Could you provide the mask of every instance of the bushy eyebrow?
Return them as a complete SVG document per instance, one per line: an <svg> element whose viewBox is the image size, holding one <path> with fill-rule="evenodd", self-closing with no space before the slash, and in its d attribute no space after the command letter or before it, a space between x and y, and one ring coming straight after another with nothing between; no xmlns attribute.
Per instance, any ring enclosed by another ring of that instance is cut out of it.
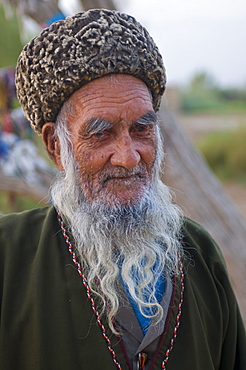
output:
<svg viewBox="0 0 246 370"><path fill-rule="evenodd" d="M144 125L156 125L158 121L157 118L156 114L154 112L150 111L148 112L138 119L135 123L135 124Z"/></svg>
<svg viewBox="0 0 246 370"><path fill-rule="evenodd" d="M85 134L90 135L94 135L103 131L108 130L113 126L113 123L105 119L99 118L91 118L86 124L85 129L84 127L85 133Z"/></svg>
<svg viewBox="0 0 246 370"><path fill-rule="evenodd" d="M87 135L94 135L101 132L111 129L114 124L114 123L102 118L91 118L86 124L84 128L84 133ZM155 113L151 111L149 111L137 120L134 124L145 125L153 125L157 124L157 117Z"/></svg>

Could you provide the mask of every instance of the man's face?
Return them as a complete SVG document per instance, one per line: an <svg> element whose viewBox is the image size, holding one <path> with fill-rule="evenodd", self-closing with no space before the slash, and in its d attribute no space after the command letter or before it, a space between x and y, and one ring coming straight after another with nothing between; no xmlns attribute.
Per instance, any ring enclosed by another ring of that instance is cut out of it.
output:
<svg viewBox="0 0 246 370"><path fill-rule="evenodd" d="M150 94L147 87L141 80L129 75L115 75L110 77L104 77L91 81L73 94L69 100L72 109L68 121L68 125L71 135L74 157L77 163L83 192L88 202L98 201L107 205L133 205L140 200L145 190L149 188L151 183L156 152L156 135L155 131L156 117L153 108Z"/></svg>

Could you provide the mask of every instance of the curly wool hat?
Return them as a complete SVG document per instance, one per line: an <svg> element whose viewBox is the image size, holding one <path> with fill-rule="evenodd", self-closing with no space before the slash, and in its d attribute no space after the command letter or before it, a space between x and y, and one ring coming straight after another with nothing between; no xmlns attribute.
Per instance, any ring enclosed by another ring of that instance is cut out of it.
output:
<svg viewBox="0 0 246 370"><path fill-rule="evenodd" d="M42 127L46 122L54 122L64 102L78 89L90 81L103 76L114 73L130 74L144 81L152 93L154 110L157 111L160 105L161 97L165 89L166 79L162 58L153 40L145 28L140 25L132 16L116 11L94 9L85 12L81 12L54 23L43 31L26 45L19 57L16 69L16 83L17 95L26 116L37 133L41 133Z"/></svg>

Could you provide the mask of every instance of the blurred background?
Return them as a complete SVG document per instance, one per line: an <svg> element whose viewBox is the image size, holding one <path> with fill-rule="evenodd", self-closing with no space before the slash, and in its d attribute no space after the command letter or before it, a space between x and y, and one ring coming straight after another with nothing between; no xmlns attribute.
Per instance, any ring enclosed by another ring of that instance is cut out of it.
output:
<svg viewBox="0 0 246 370"><path fill-rule="evenodd" d="M40 32L40 30L55 21L82 10L99 7L119 10L133 15L147 28L157 44L163 56L168 78L166 93L160 112L160 123L164 138L164 147L167 154L163 180L173 189L175 201L183 208L185 214L205 226L219 244L224 254L243 314L246 322L246 290L243 282L246 277L246 143L246 26L246 3L241 0L156 0L0 0L0 214L48 205L49 201L48 188L56 172L45 152L40 137L33 133L20 108L15 94L14 79L14 69L23 45Z"/></svg>

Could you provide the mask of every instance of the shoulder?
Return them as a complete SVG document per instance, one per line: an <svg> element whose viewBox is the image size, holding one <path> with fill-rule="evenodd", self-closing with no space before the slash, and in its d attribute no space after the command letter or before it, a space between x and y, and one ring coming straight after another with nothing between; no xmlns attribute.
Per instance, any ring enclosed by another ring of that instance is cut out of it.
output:
<svg viewBox="0 0 246 370"><path fill-rule="evenodd" d="M208 295L207 300L212 294L212 290L215 288L220 297L220 301L224 301L224 305L228 300L228 296L231 302L235 302L234 295L232 290L227 268L223 255L220 248L205 228L194 221L185 218L183 226L183 247L184 261L186 268L186 276L189 278L191 285L202 292L208 289Z"/></svg>
<svg viewBox="0 0 246 370"><path fill-rule="evenodd" d="M219 247L215 241L209 233L203 226L192 220L184 217L184 221L182 231L183 243L184 253L195 257L196 255L199 256L208 264L217 262L225 267L224 259L221 251Z"/></svg>
<svg viewBox="0 0 246 370"><path fill-rule="evenodd" d="M36 221L38 219L45 217L49 209L49 207L45 207L43 208L39 208L18 213L13 213L5 215L0 216L0 228L5 227L10 227L14 225L18 227L20 225L31 222L32 223Z"/></svg>
<svg viewBox="0 0 246 370"><path fill-rule="evenodd" d="M206 302L213 302L213 306L216 307L216 301L217 303L217 307L224 308L225 318L229 316L229 307L236 307L237 304L228 273L226 264L220 248L209 233L200 225L189 219L185 219L183 227L183 247L184 261L186 273L186 277L194 293L198 298L199 301L206 306Z"/></svg>
<svg viewBox="0 0 246 370"><path fill-rule="evenodd" d="M6 234L10 237L16 234L25 234L27 230L31 232L33 229L37 229L42 223L48 215L49 213L53 211L53 207L43 207L45 208L40 208L22 212L20 213L16 213L0 216L0 236Z"/></svg>
<svg viewBox="0 0 246 370"><path fill-rule="evenodd" d="M182 232L184 237L194 241L195 242L207 241L211 241L213 240L211 236L208 232L204 227L193 220L192 220L188 218L184 217L183 221Z"/></svg>
<svg viewBox="0 0 246 370"><path fill-rule="evenodd" d="M40 239L41 235L45 229L49 226L48 228L52 227L56 221L55 211L53 207L45 207L43 208L35 209L28 211L6 215L0 217L0 252L3 253L7 251L10 253L12 251L16 253L19 247L24 250L25 246L33 244L37 244L38 239Z"/></svg>

